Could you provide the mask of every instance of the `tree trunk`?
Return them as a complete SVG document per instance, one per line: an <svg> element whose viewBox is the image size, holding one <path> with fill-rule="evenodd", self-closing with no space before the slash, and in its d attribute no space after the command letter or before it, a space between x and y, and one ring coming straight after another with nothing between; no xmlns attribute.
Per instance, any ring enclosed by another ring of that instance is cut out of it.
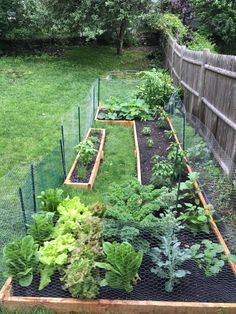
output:
<svg viewBox="0 0 236 314"><path fill-rule="evenodd" d="M123 51L124 37L127 27L127 21L125 20L124 19L121 23L119 31L117 31L117 54L120 55L121 55Z"/></svg>

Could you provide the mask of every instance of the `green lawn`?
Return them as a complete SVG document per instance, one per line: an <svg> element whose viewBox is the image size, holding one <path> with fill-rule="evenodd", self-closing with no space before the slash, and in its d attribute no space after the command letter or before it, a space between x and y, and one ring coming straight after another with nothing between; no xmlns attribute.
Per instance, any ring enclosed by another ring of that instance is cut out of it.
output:
<svg viewBox="0 0 236 314"><path fill-rule="evenodd" d="M16 165L21 167L28 164L33 160L38 159L54 148L58 144L60 128L60 117L71 108L82 101L86 95L93 81L99 76L103 75L109 71L118 70L141 70L146 68L147 64L144 52L127 50L122 56L115 55L115 49L107 47L75 47L66 49L64 57L51 57L46 55L40 56L4 57L0 59L1 112L0 117L0 156L1 160L0 171L0 177L6 173Z"/></svg>

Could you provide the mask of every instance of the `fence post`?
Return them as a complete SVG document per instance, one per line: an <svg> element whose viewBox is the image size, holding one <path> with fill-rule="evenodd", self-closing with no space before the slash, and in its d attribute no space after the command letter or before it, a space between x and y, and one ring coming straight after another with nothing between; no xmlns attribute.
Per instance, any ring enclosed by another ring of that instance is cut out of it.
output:
<svg viewBox="0 0 236 314"><path fill-rule="evenodd" d="M35 186L35 179L34 166L35 165L31 164L31 175L32 185L33 201L34 212L36 213L37 209L36 195Z"/></svg>
<svg viewBox="0 0 236 314"><path fill-rule="evenodd" d="M198 93L199 93L197 106L198 108L199 116L199 118L203 123L204 119L204 108L202 105L202 97L204 96L205 84L205 77L206 71L205 66L207 62L207 58L208 54L210 51L209 49L204 49L203 52L203 57L202 62L199 79L199 88Z"/></svg>
<svg viewBox="0 0 236 314"><path fill-rule="evenodd" d="M171 76L173 76L174 62L175 47L177 42L176 38L174 41L173 39L172 49L171 64Z"/></svg>
<svg viewBox="0 0 236 314"><path fill-rule="evenodd" d="M20 187L19 189L20 202L21 206L23 219L24 224L25 232L27 232L26 221L26 216L24 203L22 190Z"/></svg>

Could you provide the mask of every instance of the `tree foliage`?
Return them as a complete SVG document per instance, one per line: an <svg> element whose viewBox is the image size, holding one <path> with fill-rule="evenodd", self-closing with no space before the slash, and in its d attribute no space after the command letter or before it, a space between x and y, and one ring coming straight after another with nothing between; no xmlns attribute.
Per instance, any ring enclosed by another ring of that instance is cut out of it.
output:
<svg viewBox="0 0 236 314"><path fill-rule="evenodd" d="M236 0L220 0L222 1L214 0L209 1L199 0L191 0L194 10L197 24L196 26L200 29L212 35L213 39L221 46L226 46L226 52L232 52L236 47L232 47L232 43L234 43L236 39Z"/></svg>
<svg viewBox="0 0 236 314"><path fill-rule="evenodd" d="M132 28L137 22L142 20L149 11L152 4L152 0L132 0L128 1L112 0L89 0L83 1L69 0L52 0L44 0L44 3L50 13L52 24L52 29L56 31L85 32L90 37L94 37L99 34L101 34L107 30L113 31L116 35L117 41L117 51L119 55L122 51L124 38L128 28Z"/></svg>

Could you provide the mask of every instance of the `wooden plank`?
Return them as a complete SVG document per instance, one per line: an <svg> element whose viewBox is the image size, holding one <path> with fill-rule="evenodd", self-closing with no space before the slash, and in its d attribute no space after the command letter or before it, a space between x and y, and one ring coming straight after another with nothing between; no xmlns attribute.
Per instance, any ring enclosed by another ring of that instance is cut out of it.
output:
<svg viewBox="0 0 236 314"><path fill-rule="evenodd" d="M181 79L181 84L188 90L197 97L199 96L199 93L195 90L192 88L186 83L182 80Z"/></svg>
<svg viewBox="0 0 236 314"><path fill-rule="evenodd" d="M184 62L185 61L192 64L200 66L202 65L202 62L194 59L189 58L185 56L183 58Z"/></svg>
<svg viewBox="0 0 236 314"><path fill-rule="evenodd" d="M30 308L38 307L42 306L55 311L58 313L64 313L75 312L93 314L134 314L138 313L143 314L148 314L152 313L161 314L204 314L202 313L211 314L218 314L219 310L226 311L227 314L233 314L236 310L236 303L211 303L189 302L179 302L157 301L147 301L125 300L108 300L104 299L94 300L83 300L72 298L66 298L22 297L6 296L3 300L3 306L10 310L20 309L24 310ZM11 283L6 289L11 290Z"/></svg>
<svg viewBox="0 0 236 314"><path fill-rule="evenodd" d="M206 69L211 71L222 75L225 76L235 79L236 79L236 73L232 71L227 70L217 67L212 66L207 64L204 65L204 66Z"/></svg>
<svg viewBox="0 0 236 314"><path fill-rule="evenodd" d="M137 161L137 177L139 182L142 183L141 171L141 167L140 152L139 147L137 134L137 130L135 120L133 123L134 134L135 146L135 154Z"/></svg>
<svg viewBox="0 0 236 314"><path fill-rule="evenodd" d="M230 126L235 132L236 130L236 123L227 118L224 114L217 109L216 109L214 105L210 103L207 99L203 97L202 100L207 106L210 110L214 112L217 116Z"/></svg>
<svg viewBox="0 0 236 314"><path fill-rule="evenodd" d="M90 128L87 133L86 137L84 138L86 139L89 137L92 130L99 130L102 132L102 136L98 152L96 158L94 166L92 171L90 177L89 181L86 183L75 182L71 182L71 178L72 174L76 167L79 159L79 153L75 159L69 172L64 183L65 186L71 186L75 188L88 189L92 189L93 186L97 175L101 160L102 158L103 160L103 149L105 141L105 129L94 129Z"/></svg>

